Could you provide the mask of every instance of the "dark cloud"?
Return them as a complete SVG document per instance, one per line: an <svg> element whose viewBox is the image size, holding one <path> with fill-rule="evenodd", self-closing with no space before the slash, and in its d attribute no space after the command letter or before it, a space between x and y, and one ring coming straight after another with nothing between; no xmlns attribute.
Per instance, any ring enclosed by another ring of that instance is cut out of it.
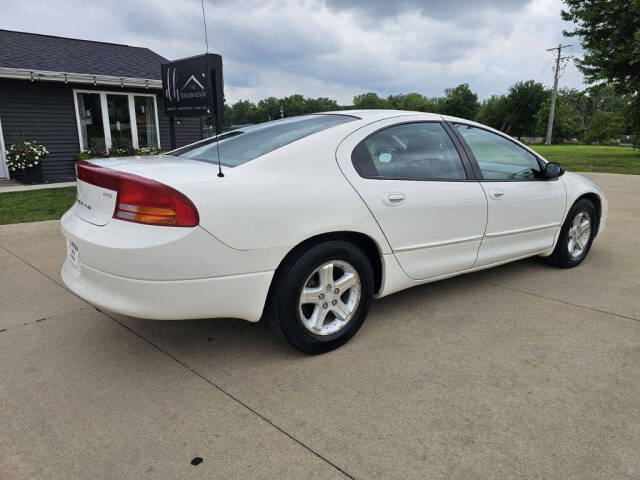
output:
<svg viewBox="0 0 640 480"><path fill-rule="evenodd" d="M292 25L287 22L279 23L259 22L247 12L247 22L231 22L222 16L217 15L216 5L228 5L232 2L219 1L209 6L208 26L210 47L214 50L219 51L239 62L247 62L263 66L297 62L320 55L327 55L339 52L340 46L334 37L318 35L298 25ZM168 42L174 39L187 40L204 45L204 38L201 13L199 9L193 9L170 16L154 7L158 2L146 0L135 2L123 2L119 5L122 10L122 17L128 30L157 37L160 31ZM250 1L236 3L239 9L249 9L258 4Z"/></svg>
<svg viewBox="0 0 640 480"><path fill-rule="evenodd" d="M330 8L338 11L347 10L355 10L371 16L380 17L394 17L408 10L417 10L423 16L440 20L451 20L461 17L468 17L479 11L486 10L517 11L532 0L396 0L325 0L325 4Z"/></svg>

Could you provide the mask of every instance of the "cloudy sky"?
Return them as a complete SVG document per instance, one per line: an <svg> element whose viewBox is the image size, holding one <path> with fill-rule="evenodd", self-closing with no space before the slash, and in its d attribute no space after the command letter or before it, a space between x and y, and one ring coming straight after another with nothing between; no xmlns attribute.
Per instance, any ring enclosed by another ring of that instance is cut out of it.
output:
<svg viewBox="0 0 640 480"><path fill-rule="evenodd" d="M225 91L228 102L301 93L307 96L328 96L348 105L356 93L372 91L382 94L418 92L428 96L441 95L444 88L467 82L481 98L505 91L513 82L532 78L547 85L552 85L552 54L544 49L563 43L577 43L562 38L562 30L571 27L560 19L561 0L205 0L210 51L223 54L225 73ZM0 28L149 47L170 60L204 52L201 0L32 0L24 1L0 0ZM582 76L570 61L561 77L561 86L583 88ZM575 47L567 52L579 56L581 51Z"/></svg>

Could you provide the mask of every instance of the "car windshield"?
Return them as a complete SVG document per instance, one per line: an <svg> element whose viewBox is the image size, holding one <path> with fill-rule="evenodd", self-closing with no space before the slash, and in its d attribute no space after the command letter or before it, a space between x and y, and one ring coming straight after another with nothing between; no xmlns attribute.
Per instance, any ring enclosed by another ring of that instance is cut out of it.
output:
<svg viewBox="0 0 640 480"><path fill-rule="evenodd" d="M326 114L322 115L310 115L287 118L247 127L220 135L216 146L215 138L170 152L173 155L213 163L218 163L218 150L219 152L221 165L233 167L241 165L267 153L312 134L356 119L356 117L345 115Z"/></svg>

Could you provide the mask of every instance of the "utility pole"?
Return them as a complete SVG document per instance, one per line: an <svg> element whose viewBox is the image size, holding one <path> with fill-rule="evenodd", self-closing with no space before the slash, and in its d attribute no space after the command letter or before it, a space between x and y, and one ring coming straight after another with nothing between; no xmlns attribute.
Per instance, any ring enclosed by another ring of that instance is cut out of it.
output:
<svg viewBox="0 0 640 480"><path fill-rule="evenodd" d="M569 47L573 45L565 45L559 44L558 47L547 49L549 51L557 50L556 64L554 74L554 85L552 95L547 131L545 143L546 145L550 145L551 141L554 117L558 86L560 63L561 60L568 58L568 57L561 57L562 48Z"/></svg>

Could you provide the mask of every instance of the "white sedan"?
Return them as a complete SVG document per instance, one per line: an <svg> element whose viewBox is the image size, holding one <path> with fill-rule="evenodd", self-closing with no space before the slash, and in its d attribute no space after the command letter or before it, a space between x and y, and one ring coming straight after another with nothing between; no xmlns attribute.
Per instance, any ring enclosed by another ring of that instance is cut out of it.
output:
<svg viewBox="0 0 640 480"><path fill-rule="evenodd" d="M332 112L289 118L237 130L159 156L103 159L77 163L78 195L76 203L62 218L62 231L69 247L61 276L70 290L98 307L131 316L153 319L182 319L233 317L255 322L266 317L276 332L301 351L319 354L339 347L355 334L365 320L370 301L413 286L537 255L560 267L574 267L584 260L596 235L604 229L608 205L602 190L593 182L544 159L524 145L498 131L467 120L418 112L365 110Z"/></svg>

